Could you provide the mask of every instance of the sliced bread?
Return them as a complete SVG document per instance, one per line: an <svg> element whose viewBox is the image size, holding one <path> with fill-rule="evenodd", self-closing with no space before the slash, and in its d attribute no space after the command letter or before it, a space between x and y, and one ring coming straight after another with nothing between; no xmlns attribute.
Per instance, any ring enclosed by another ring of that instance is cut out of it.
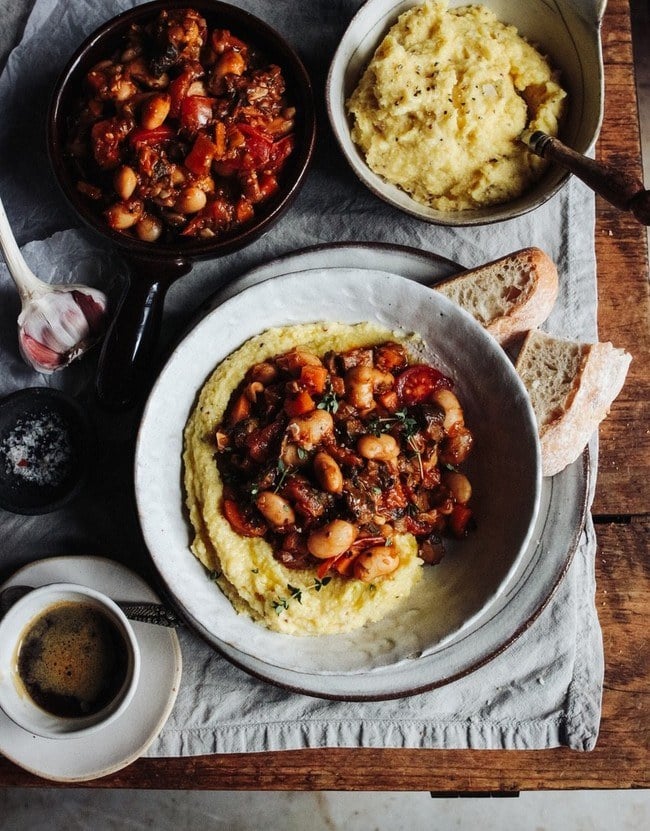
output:
<svg viewBox="0 0 650 831"><path fill-rule="evenodd" d="M543 476L552 476L577 459L592 435L609 411L611 405L623 386L631 359L629 354L609 343L582 343L553 336L535 329L528 334L516 362L516 368L528 391L537 420L540 435Z"/></svg>
<svg viewBox="0 0 650 831"><path fill-rule="evenodd" d="M552 310L558 291L558 274L555 264L540 248L530 247L467 271L434 286L439 291L470 313L504 346L544 322Z"/></svg>

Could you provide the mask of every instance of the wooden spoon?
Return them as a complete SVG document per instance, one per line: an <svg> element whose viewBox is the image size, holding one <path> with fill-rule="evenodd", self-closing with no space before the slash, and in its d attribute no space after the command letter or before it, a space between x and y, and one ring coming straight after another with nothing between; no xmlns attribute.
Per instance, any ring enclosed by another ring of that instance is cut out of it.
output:
<svg viewBox="0 0 650 831"><path fill-rule="evenodd" d="M560 140L541 131L531 132L525 129L519 138L534 154L562 165L579 178L589 187L617 208L632 212L636 219L644 225L650 225L650 191L646 190L642 181L609 165L604 165L575 151L564 144Z"/></svg>

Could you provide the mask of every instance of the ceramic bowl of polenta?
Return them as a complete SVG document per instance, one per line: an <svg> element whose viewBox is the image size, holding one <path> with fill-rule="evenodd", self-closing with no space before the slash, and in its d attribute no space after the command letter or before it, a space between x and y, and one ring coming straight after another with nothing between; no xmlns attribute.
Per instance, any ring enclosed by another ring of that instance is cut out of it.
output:
<svg viewBox="0 0 650 831"><path fill-rule="evenodd" d="M529 544L540 498L541 479L537 430L528 398L506 354L473 318L440 294L406 278L388 272L338 267L313 269L264 281L235 294L208 313L179 344L156 382L144 412L136 447L135 486L140 522L155 568L187 619L211 645L287 670L313 674L368 673L417 659L459 638L501 597Z"/></svg>
<svg viewBox="0 0 650 831"><path fill-rule="evenodd" d="M568 0L530 0L516 4L490 0L472 5L456 0L368 0L350 23L333 58L327 79L326 94L330 123L345 158L358 178L376 195L401 210L431 223L445 225L474 225L508 220L542 205L570 178L568 172L531 153L519 138L524 130L539 131L558 137L583 154L595 143L602 119L603 79L599 28L602 3L588 2L579 10Z"/></svg>

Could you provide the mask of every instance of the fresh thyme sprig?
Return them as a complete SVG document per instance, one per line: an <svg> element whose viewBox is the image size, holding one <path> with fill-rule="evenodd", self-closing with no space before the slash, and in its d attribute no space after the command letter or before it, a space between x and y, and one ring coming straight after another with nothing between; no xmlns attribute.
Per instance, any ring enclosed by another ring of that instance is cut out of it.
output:
<svg viewBox="0 0 650 831"><path fill-rule="evenodd" d="M370 432L377 436L381 434L385 426L396 425L402 429L404 434L405 438L409 439L417 433L419 428L417 421L414 417L409 414L406 408L396 411L393 415L381 418L373 418L367 425Z"/></svg>
<svg viewBox="0 0 650 831"><path fill-rule="evenodd" d="M276 493L279 491L291 469L290 466L286 465L280 457L277 462L277 473L280 475L275 484L274 491Z"/></svg>
<svg viewBox="0 0 650 831"><path fill-rule="evenodd" d="M304 591L315 590L317 593L331 581L331 577L325 577L321 579L315 578L314 583L308 586L303 589L287 584L287 588L290 593L288 597L282 597L272 603L274 609L278 615L289 608L289 605L292 600L296 600L302 604L302 596Z"/></svg>
<svg viewBox="0 0 650 831"><path fill-rule="evenodd" d="M339 401L333 389L332 384L330 379L328 379L326 385L325 391L320 401L317 405L317 408L325 410L331 413L336 413L339 407Z"/></svg>

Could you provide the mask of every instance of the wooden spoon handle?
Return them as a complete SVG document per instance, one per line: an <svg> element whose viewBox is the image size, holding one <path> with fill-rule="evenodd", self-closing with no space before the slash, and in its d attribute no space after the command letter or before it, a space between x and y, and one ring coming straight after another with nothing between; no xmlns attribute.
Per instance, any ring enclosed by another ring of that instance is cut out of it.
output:
<svg viewBox="0 0 650 831"><path fill-rule="evenodd" d="M542 157L564 166L602 197L619 209L631 211L637 220L645 225L650 225L650 191L646 190L641 180L609 165L603 165L569 148L558 139L539 131L521 137L531 151Z"/></svg>

